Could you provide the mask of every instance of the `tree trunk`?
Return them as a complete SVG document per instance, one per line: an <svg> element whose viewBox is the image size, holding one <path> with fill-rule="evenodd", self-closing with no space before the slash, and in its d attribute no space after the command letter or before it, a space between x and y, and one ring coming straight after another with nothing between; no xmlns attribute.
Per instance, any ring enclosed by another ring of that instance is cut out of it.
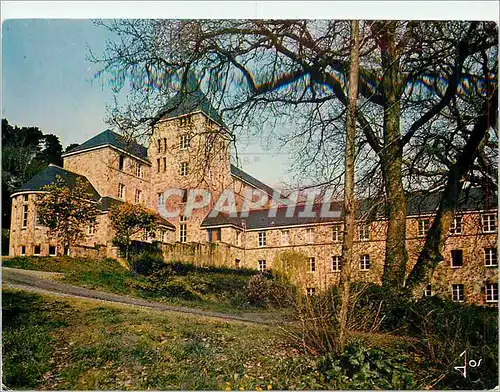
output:
<svg viewBox="0 0 500 392"><path fill-rule="evenodd" d="M402 91L402 80L396 42L396 21L380 22L382 25L379 36L379 43L382 61L382 67L385 71L381 86L384 99L383 138L384 142L380 157L383 178L387 200L388 223L386 241L384 270L382 280L384 287L398 291L403 287L406 271L407 258L406 243L406 201L402 179L402 145L400 141L400 121L401 113L400 102Z"/></svg>
<svg viewBox="0 0 500 392"><path fill-rule="evenodd" d="M407 290L411 290L414 296L420 296L423 291L423 287L430 282L434 271L438 264L443 260L442 251L457 209L466 174L470 171L479 151L479 147L490 127L496 125L498 114L498 92L496 86L490 95L492 97L483 104L481 116L477 119L469 138L464 148L449 172L445 189L442 194L436 216L427 234L425 243L413 268L406 283Z"/></svg>
<svg viewBox="0 0 500 392"><path fill-rule="evenodd" d="M350 60L349 83L348 102L346 124L345 174L344 203L344 231L342 251L341 276L340 278L341 298L340 308L338 316L339 330L339 340L337 350L340 353L344 351L347 329L347 322L350 294L350 284L351 272L353 264L353 249L355 222L355 188L354 183L355 161L356 123L356 112L358 92L359 66L359 21L351 21L351 39Z"/></svg>

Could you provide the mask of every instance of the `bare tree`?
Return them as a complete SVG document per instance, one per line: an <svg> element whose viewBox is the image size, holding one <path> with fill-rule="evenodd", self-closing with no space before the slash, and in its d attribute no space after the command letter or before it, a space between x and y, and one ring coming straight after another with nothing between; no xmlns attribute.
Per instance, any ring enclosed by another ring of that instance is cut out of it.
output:
<svg viewBox="0 0 500 392"><path fill-rule="evenodd" d="M343 153L345 141L343 126L348 101L346 83L348 78L350 33L348 22L327 20L222 20L185 21L142 20L112 22L106 26L119 35L121 41L109 43L102 59L93 59L100 62L102 75L117 89L128 81L131 88L128 105L114 113L131 130L152 120L180 87L186 83L188 74L195 71L206 95L215 108L221 111L237 137L245 129L258 133L264 131L262 124L275 130L287 119L296 125L289 134L280 135L283 142L302 147L301 157L313 162ZM362 189L370 192L367 179L378 179L384 188L388 224L383 282L389 288L401 289L405 283L407 256L405 243L406 233L406 209L405 176L412 165L405 157L419 158L415 145L425 150L427 144L414 142L425 138L458 97L470 93L462 88L464 84L480 86L484 80L473 67L482 53L491 58L498 41L495 24L485 22L454 22L377 21L360 23L359 103L356 118L363 136L358 142L357 152L367 162L361 170L358 182ZM321 183L342 185L342 169L333 169L333 160L327 161L319 171L326 179ZM446 168L441 175L447 177Z"/></svg>
<svg viewBox="0 0 500 392"><path fill-rule="evenodd" d="M348 313L350 298L350 287L351 273L353 265L353 250L355 223L356 216L355 207L355 175L354 164L355 160L356 126L356 111L358 95L359 61L359 21L352 21L351 26L352 44L351 42L350 64L348 94L348 102L346 128L345 163L344 217L344 232L342 250L342 261L340 282L341 294L341 298L340 309L338 317L339 327L339 335L338 352L343 352L346 340L347 324Z"/></svg>

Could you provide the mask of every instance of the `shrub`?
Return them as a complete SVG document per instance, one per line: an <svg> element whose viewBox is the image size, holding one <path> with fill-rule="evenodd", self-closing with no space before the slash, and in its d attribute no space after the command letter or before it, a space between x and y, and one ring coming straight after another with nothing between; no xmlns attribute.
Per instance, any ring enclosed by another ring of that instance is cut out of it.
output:
<svg viewBox="0 0 500 392"><path fill-rule="evenodd" d="M285 281L281 280L273 279L271 274L259 274L251 277L248 281L245 288L245 294L250 305L263 307L267 306L274 307L284 307L289 305L294 302L295 294L295 288Z"/></svg>
<svg viewBox="0 0 500 392"><path fill-rule="evenodd" d="M131 264L132 270L133 272L141 275L148 276L161 269L162 269L165 264L161 256L156 253L146 252L142 252L138 255L132 257Z"/></svg>
<svg viewBox="0 0 500 392"><path fill-rule="evenodd" d="M267 306L270 292L270 285L268 280L261 274L253 276L249 279L245 288L245 293L248 300L251 305L256 306Z"/></svg>
<svg viewBox="0 0 500 392"><path fill-rule="evenodd" d="M323 356L317 361L317 369L329 389L416 389L417 387L413 373L406 368L405 363L407 357L401 353L392 351L388 351L375 348L368 349L364 347L358 342L352 342L339 357L330 353Z"/></svg>

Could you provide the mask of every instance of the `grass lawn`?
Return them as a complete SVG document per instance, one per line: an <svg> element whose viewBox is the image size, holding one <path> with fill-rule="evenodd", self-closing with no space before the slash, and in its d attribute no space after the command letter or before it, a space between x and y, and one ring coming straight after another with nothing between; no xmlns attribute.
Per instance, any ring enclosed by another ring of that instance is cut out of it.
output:
<svg viewBox="0 0 500 392"><path fill-rule="evenodd" d="M192 272L181 276L173 276L171 280L171 289L168 293L154 288L145 276L133 274L114 260L110 259L99 260L82 258L54 257L17 257L9 259L3 259L2 265L7 267L64 273L63 282L87 288L148 299L172 304L237 314L245 312L261 312L265 309L248 305L243 298L245 286L250 276L251 272L244 270L194 268ZM189 290L188 295L184 289L186 286Z"/></svg>
<svg viewBox="0 0 500 392"><path fill-rule="evenodd" d="M209 319L106 304L101 305L88 300L65 299L61 301L52 296L42 296L15 290L3 290L3 383L11 388L68 389L176 389L180 390L201 389L287 389L321 387L313 383L308 375L312 359L306 356L298 356L298 352L286 343L276 328L214 321Z"/></svg>

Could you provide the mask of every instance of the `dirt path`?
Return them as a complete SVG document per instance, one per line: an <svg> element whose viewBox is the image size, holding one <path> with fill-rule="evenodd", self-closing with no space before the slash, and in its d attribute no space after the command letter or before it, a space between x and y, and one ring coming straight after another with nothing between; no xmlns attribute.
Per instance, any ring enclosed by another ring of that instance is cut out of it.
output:
<svg viewBox="0 0 500 392"><path fill-rule="evenodd" d="M136 306L150 308L162 311L174 312L193 315L226 321L242 322L256 324L275 325L281 323L264 315L256 314L248 314L241 316L199 309L164 304L162 303L135 298L78 287L52 280L62 276L62 274L50 272L36 271L2 267L2 282L4 287L19 289L40 293L44 293L64 297L83 298L132 306Z"/></svg>

